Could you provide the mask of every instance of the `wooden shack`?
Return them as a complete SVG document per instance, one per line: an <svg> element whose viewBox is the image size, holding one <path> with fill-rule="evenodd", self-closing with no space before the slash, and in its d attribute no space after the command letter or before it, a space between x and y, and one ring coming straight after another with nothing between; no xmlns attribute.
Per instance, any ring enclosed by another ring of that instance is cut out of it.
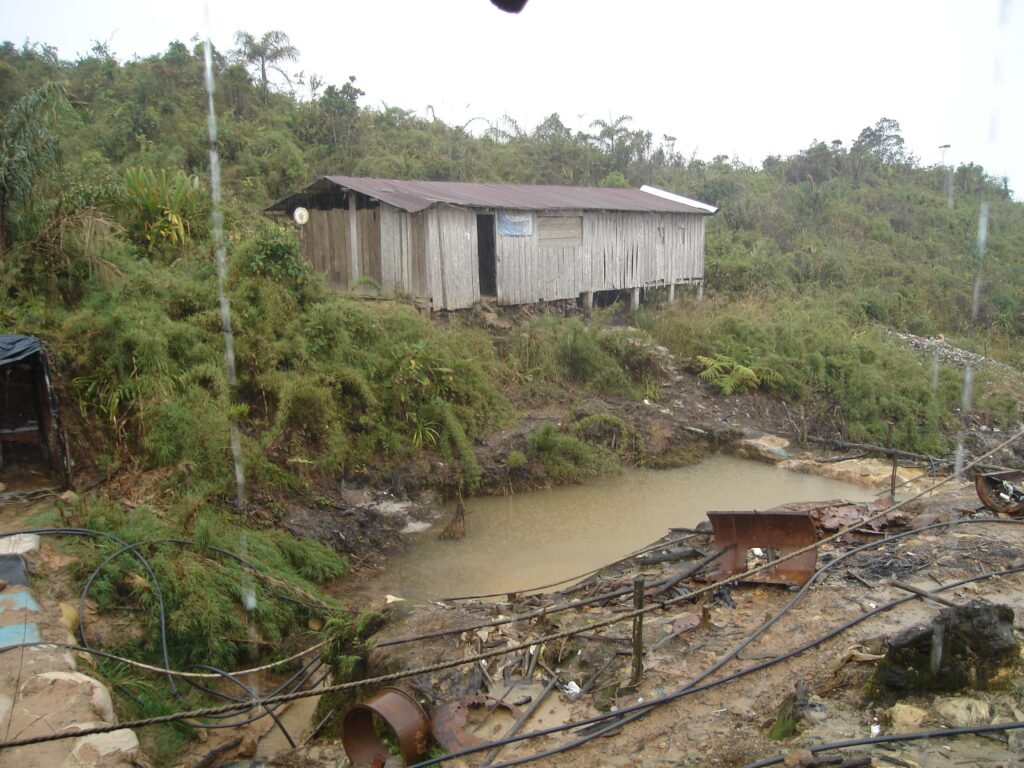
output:
<svg viewBox="0 0 1024 768"><path fill-rule="evenodd" d="M705 217L718 210L712 206L651 187L625 189L391 180L327 175L272 205L267 211L285 214L302 223L299 230L305 255L333 286L349 288L373 282L387 295L405 295L422 301L434 310L468 308L485 297L505 306L581 298L589 306L596 291L631 291L635 304L642 288L667 286L671 296L679 284L703 285Z"/></svg>

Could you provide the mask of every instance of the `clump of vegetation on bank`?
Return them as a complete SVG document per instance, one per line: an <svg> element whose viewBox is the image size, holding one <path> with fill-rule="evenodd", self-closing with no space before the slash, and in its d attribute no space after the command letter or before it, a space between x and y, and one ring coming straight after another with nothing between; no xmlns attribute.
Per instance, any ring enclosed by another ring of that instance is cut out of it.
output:
<svg viewBox="0 0 1024 768"><path fill-rule="evenodd" d="M571 433L560 431L553 423L546 423L529 436L527 442L527 456L541 464L549 481L555 484L579 482L588 477L616 471L620 466L614 451L596 442L589 442Z"/></svg>
<svg viewBox="0 0 1024 768"><path fill-rule="evenodd" d="M556 387L563 390L569 388L587 393L624 396L639 400L657 388L657 376L661 372L652 350L653 342L646 332L633 328L613 327L607 324L614 318L607 314L598 316L585 323L580 318L537 317L512 332L504 344L503 352L515 383L521 386Z"/></svg>

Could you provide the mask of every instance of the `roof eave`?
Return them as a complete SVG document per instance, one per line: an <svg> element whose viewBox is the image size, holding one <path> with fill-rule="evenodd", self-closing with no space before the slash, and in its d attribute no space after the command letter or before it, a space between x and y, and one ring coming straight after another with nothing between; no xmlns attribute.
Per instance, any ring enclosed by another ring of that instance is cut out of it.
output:
<svg viewBox="0 0 1024 768"><path fill-rule="evenodd" d="M647 185L644 185L639 189L643 192L684 205L690 206L698 209L707 215L712 215L718 211L718 207L676 194L671 192Z"/></svg>

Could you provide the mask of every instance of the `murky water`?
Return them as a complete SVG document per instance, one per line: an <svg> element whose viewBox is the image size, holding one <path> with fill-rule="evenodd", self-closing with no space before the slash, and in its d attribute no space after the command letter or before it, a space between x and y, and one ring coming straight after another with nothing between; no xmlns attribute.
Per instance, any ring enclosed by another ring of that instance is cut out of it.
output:
<svg viewBox="0 0 1024 768"><path fill-rule="evenodd" d="M653 542L673 527L691 527L706 519L706 510L766 509L787 502L837 499L864 500L875 498L873 489L811 475L787 472L769 464L716 455L695 466L671 470L639 470L583 485L502 497L475 498L466 502L466 537L458 542L437 539L445 521L422 533L409 534L409 550L389 560L387 570L358 588L362 596L376 601L389 594L416 601L440 597L524 590L601 567Z"/></svg>

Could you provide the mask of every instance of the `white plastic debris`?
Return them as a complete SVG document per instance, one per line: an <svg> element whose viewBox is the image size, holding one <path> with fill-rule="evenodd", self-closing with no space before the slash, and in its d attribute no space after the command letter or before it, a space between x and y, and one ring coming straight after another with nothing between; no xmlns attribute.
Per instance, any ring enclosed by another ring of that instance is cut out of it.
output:
<svg viewBox="0 0 1024 768"><path fill-rule="evenodd" d="M562 687L562 691L571 701L575 701L580 696L581 690L580 686L574 681L569 681L566 685Z"/></svg>

